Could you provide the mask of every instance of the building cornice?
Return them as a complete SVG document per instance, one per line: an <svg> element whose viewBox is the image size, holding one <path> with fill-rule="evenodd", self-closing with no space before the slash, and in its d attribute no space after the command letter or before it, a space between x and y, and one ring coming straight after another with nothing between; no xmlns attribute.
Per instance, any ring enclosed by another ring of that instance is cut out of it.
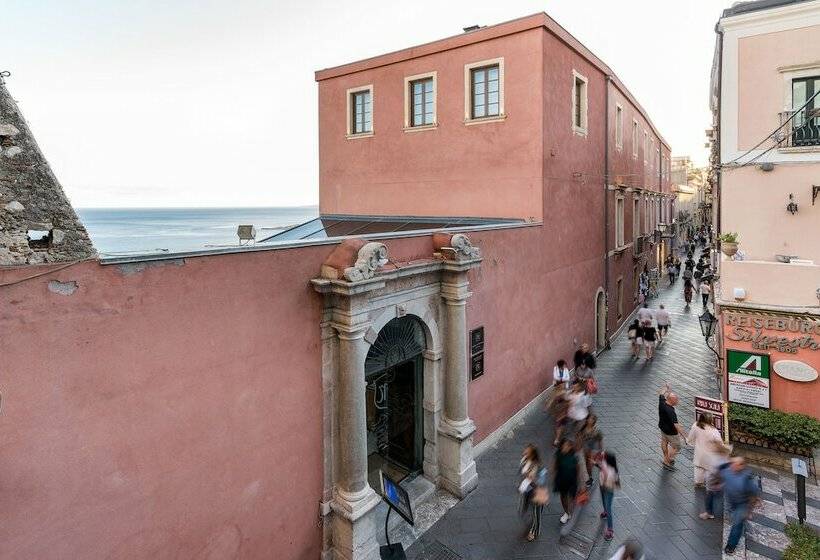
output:
<svg viewBox="0 0 820 560"><path fill-rule="evenodd" d="M717 30L727 32L751 29L760 26L766 26L774 24L786 24L791 28L797 28L812 25L806 18L820 12L820 0L793 4L720 18Z"/></svg>

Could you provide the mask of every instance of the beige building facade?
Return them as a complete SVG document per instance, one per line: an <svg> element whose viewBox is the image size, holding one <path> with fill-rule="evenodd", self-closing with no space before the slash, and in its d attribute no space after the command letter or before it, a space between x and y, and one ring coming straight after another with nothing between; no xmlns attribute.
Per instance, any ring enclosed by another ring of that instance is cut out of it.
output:
<svg viewBox="0 0 820 560"><path fill-rule="evenodd" d="M746 313L766 319L753 325L784 325L794 318L794 325L820 322L820 0L778 2L764 1L743 3L726 10L718 23L712 101L717 126L713 140L719 159L713 170L718 177L719 203L715 216L718 233L738 233L738 252L732 256L724 243L719 259L719 278L715 293L716 307L722 314L724 352L752 350L767 354L773 365L770 387L772 408L806 412L807 391L815 398L820 395L816 372L820 365L820 352L814 339L793 346L764 343L768 335L775 341L785 337L767 332L766 327L751 330L748 337L726 324L726 314ZM778 360L785 357L800 362L808 380L796 381L775 374Z"/></svg>

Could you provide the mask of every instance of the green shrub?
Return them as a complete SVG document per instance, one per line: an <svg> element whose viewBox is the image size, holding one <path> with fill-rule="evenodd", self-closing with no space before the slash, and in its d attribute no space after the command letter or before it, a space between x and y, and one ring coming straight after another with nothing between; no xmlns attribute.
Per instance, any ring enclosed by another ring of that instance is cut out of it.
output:
<svg viewBox="0 0 820 560"><path fill-rule="evenodd" d="M719 238L720 241L728 243L737 243L739 236L737 232L727 232L720 235Z"/></svg>
<svg viewBox="0 0 820 560"><path fill-rule="evenodd" d="M786 533L791 542L784 552L783 560L816 560L820 559L820 538L809 526L791 523L786 526Z"/></svg>
<svg viewBox="0 0 820 560"><path fill-rule="evenodd" d="M760 408L731 403L729 409L730 422L749 434L765 439L773 443L793 447L812 448L820 446L820 421L810 416Z"/></svg>

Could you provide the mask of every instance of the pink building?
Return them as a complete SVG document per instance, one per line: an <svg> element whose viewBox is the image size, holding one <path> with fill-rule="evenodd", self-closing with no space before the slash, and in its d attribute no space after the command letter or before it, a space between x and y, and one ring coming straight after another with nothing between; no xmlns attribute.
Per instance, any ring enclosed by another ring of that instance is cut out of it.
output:
<svg viewBox="0 0 820 560"><path fill-rule="evenodd" d="M7 504L0 532L1 558L199 558L376 559L384 512L375 491L379 469L404 482L413 500L429 499L436 487L462 498L478 484L474 458L504 434L516 412L541 403L555 362L587 340L600 348L634 311L635 272L662 257L659 229L670 220L669 149L633 96L603 62L543 13L367 60L319 72L321 219L276 237L276 244L195 254L0 268L0 353L4 358L0 500Z"/></svg>

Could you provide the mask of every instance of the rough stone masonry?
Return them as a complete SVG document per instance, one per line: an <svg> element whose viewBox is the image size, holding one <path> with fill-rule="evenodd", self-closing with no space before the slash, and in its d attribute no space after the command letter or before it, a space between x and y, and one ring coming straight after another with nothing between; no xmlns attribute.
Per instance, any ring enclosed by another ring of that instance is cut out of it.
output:
<svg viewBox="0 0 820 560"><path fill-rule="evenodd" d="M0 266L19 265L71 261L93 258L96 254L87 233L67 199L62 188L38 146L16 103L9 93L1 76L0 79Z"/></svg>

